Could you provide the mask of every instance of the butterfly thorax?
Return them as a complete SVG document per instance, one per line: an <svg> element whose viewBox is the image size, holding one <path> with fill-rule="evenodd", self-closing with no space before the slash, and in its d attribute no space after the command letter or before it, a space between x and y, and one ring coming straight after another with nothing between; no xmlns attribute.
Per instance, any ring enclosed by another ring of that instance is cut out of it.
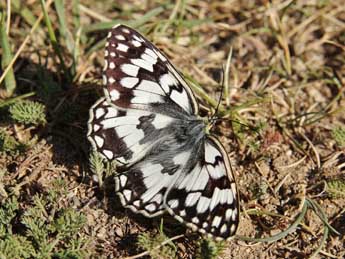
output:
<svg viewBox="0 0 345 259"><path fill-rule="evenodd" d="M177 151L181 151L190 149L192 147L198 146L202 141L205 136L205 125L204 121L196 117L191 117L188 119L174 120L168 127L164 129L164 134L159 144L160 145L165 145L170 149L172 148Z"/></svg>

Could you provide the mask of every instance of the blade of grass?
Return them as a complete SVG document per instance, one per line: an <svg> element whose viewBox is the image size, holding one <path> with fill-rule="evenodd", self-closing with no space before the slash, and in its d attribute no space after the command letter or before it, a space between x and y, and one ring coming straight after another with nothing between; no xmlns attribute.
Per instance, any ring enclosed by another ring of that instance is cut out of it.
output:
<svg viewBox="0 0 345 259"><path fill-rule="evenodd" d="M0 78L0 85L4 79L9 71L11 70L13 65L28 42L31 37L32 34L34 33L42 19L43 19L43 14L41 13L38 19L37 19L30 32L26 37L11 61L2 74ZM52 0L48 0L48 1L46 5L47 10L50 6L52 2Z"/></svg>
<svg viewBox="0 0 345 259"><path fill-rule="evenodd" d="M11 18L11 1L9 0L7 0L7 15L6 28L6 32L8 36L9 33Z"/></svg>
<svg viewBox="0 0 345 259"><path fill-rule="evenodd" d="M159 7L150 11L143 16L139 19L135 21L132 21L134 22L117 19L119 20L113 20L110 22L103 22L88 26L88 27L83 30L86 34L94 31L105 30L112 28L115 24L124 24L134 28L138 27L143 24L144 24L148 21L153 17L158 16L161 12L165 11L163 7ZM95 44L87 51L86 55L88 55L101 48L103 48L106 41L106 39L102 39Z"/></svg>
<svg viewBox="0 0 345 259"><path fill-rule="evenodd" d="M283 238L295 230L297 227L302 221L303 220L309 206L308 207L309 204L306 200L303 205L301 213L300 213L296 219L286 230L279 233L275 235L269 237L263 238L254 238L238 235L235 236L236 238L237 239L245 241L256 242L273 242L279 240Z"/></svg>
<svg viewBox="0 0 345 259"><path fill-rule="evenodd" d="M328 219L325 213L321 207L318 203L310 199L307 199L308 203L309 201L310 206L321 220L325 226L335 234L340 236L341 235L337 230L332 227L328 221Z"/></svg>
<svg viewBox="0 0 345 259"><path fill-rule="evenodd" d="M182 1L183 0L177 0L173 9L169 17L169 18L163 26L162 30L161 28L161 33L164 34L168 28L173 22L178 14L179 10L183 4Z"/></svg>
<svg viewBox="0 0 345 259"><path fill-rule="evenodd" d="M275 37L282 48L284 52L284 57L282 60L283 65L288 75L291 75L292 71L291 64L291 55L290 50L288 44L288 36L286 32L285 24L283 23L282 22L282 17L280 17L278 11L275 9L271 8L269 15L270 20L272 29L273 29ZM290 0L287 6L293 2L294 1Z"/></svg>
<svg viewBox="0 0 345 259"><path fill-rule="evenodd" d="M160 14L165 10L168 9L161 6L151 10L144 15L138 19L128 22L126 23L130 26L136 28L148 22L153 18L158 16Z"/></svg>
<svg viewBox="0 0 345 259"><path fill-rule="evenodd" d="M136 28L146 23L152 19L152 18L157 16L165 10L163 7L158 7L148 12L140 18L136 20L127 21L119 19L113 20L109 22L102 22L91 25L86 28L85 29L85 33L88 33L101 30L106 30L111 28L116 24L125 24L131 27Z"/></svg>
<svg viewBox="0 0 345 259"><path fill-rule="evenodd" d="M65 0L54 0L55 9L56 9L59 22L59 28L60 34L64 39L68 50L70 54L72 54L73 58L73 62L70 69L70 74L73 78L75 76L76 72L77 63L79 54L79 46L80 45L76 46L76 41L73 37L71 32L68 28L68 26L66 22L67 20L64 4ZM80 32L81 28L79 27L78 32ZM76 38L79 35L75 35Z"/></svg>
<svg viewBox="0 0 345 259"><path fill-rule="evenodd" d="M81 27L80 20L80 15L79 0L73 0L72 3L72 8L73 20L74 28L79 28Z"/></svg>
<svg viewBox="0 0 345 259"><path fill-rule="evenodd" d="M79 59L80 53L80 43L82 32L82 27L81 27L77 30L76 35L75 42L75 46L73 50L73 65L71 69L72 71L72 75L75 77L76 77L77 71L77 67ZM75 79L77 78L73 78Z"/></svg>
<svg viewBox="0 0 345 259"><path fill-rule="evenodd" d="M0 101L0 108L3 107L7 106L18 101L19 100L24 99L28 97L34 96L37 93L33 92L29 92L31 93L27 93L22 95L7 99L4 101Z"/></svg>
<svg viewBox="0 0 345 259"><path fill-rule="evenodd" d="M229 51L226 63L226 65L224 73L224 84L225 82L224 89L224 95L227 108L230 104L229 91L229 79L232 55L232 50L233 52L232 46Z"/></svg>
<svg viewBox="0 0 345 259"><path fill-rule="evenodd" d="M45 0L40 0L41 5L46 24L48 31L50 41L54 49L54 50L58 57L60 62L61 69L63 70L68 82L71 82L71 78L66 66L64 62L63 56L61 51L60 46L57 41L57 39L55 35L53 27L46 8L45 5Z"/></svg>
<svg viewBox="0 0 345 259"><path fill-rule="evenodd" d="M74 48L74 41L71 33L68 28L66 21L67 21L66 12L65 14L64 0L54 0L54 4L57 14L59 22L59 30L61 35L65 40L67 48L70 53L72 53Z"/></svg>
<svg viewBox="0 0 345 259"><path fill-rule="evenodd" d="M2 48L2 55L1 66L3 70L6 67L10 64L12 59L12 55L9 41L8 36L6 31L5 20L5 16L2 12L1 17L0 38L0 44ZM7 97L13 96L12 95L16 88L16 82L13 69L11 67L7 73L5 77L5 85L6 93Z"/></svg>
<svg viewBox="0 0 345 259"><path fill-rule="evenodd" d="M188 84L193 90L193 91L208 103L214 108L216 108L218 104L218 102L214 99L209 96L191 77L187 75L184 75L184 76L187 80L189 84ZM224 112L224 108L221 104L218 111L221 113Z"/></svg>
<svg viewBox="0 0 345 259"><path fill-rule="evenodd" d="M100 40L94 44L89 48L85 54L85 56L89 56L90 55L96 51L98 51L100 49L104 48L106 42L106 38L105 38L101 40Z"/></svg>
<svg viewBox="0 0 345 259"><path fill-rule="evenodd" d="M24 4L19 0L13 0L11 1L12 7L14 12L21 14L20 15L26 22L32 26L35 24L36 19L35 15L26 7L22 5Z"/></svg>
<svg viewBox="0 0 345 259"><path fill-rule="evenodd" d="M80 4L78 2L78 8L81 12L85 12L84 13L92 18L101 22L111 22L111 19L108 18L92 9L85 6L86 5Z"/></svg>
<svg viewBox="0 0 345 259"><path fill-rule="evenodd" d="M235 238L246 241L259 242L273 242L279 240L283 238L296 229L299 224L301 224L302 220L303 220L308 208L312 209L321 220L323 222L324 226L323 236L318 247L308 258L313 258L319 253L320 253L322 248L323 248L328 237L329 231L330 230L339 236L341 234L335 230L328 222L327 217L321 207L317 203L310 199L306 198L303 205L302 210L293 224L284 231L272 236L265 238L254 238L238 235L237 234Z"/></svg>
<svg viewBox="0 0 345 259"><path fill-rule="evenodd" d="M118 19L107 22L101 22L93 24L92 24L88 26L84 29L84 33L89 33L102 30L107 30L111 28L116 24L126 24L128 25L125 20Z"/></svg>
<svg viewBox="0 0 345 259"><path fill-rule="evenodd" d="M54 6L57 13L58 18L59 22L59 30L61 35L65 36L66 32L67 32L67 28L65 12L64 5L64 0L54 0Z"/></svg>

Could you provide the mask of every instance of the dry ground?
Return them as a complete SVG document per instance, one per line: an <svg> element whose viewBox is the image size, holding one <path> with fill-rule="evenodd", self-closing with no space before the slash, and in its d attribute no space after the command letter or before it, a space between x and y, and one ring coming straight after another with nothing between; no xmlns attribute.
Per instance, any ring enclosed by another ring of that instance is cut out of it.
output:
<svg viewBox="0 0 345 259"><path fill-rule="evenodd" d="M9 32L11 48L14 55L28 34L29 40L13 66L17 87L13 95L8 97L3 89L0 99L0 129L26 147L20 150L2 150L0 158L0 203L4 209L13 196L18 202L19 209L11 222L13 233L34 239L25 233L27 226L22 222L23 214L34 204L33 197L38 194L45 196L52 188L59 194L52 204L45 205L45 210L52 218L56 216L52 211L70 208L84 215L84 222L75 234L84 240L80 248L82 257L99 258L121 258L143 252L143 247L137 244L138 236L144 233L158 234L162 223L161 218L147 219L122 208L115 194L111 173L105 176L102 187L95 181L89 168L89 144L86 139L86 123L88 119L88 110L101 93L101 76L103 64L104 39L110 26L120 21L136 27L165 52L180 71L200 85L205 92L198 95L203 114L211 114L220 94L223 68L232 47L231 67L224 84L230 87L223 97L221 115L227 119L217 125L214 132L223 142L229 154L239 188L241 201L241 220L238 235L249 237L262 238L273 236L289 228L299 216L309 199L320 205L321 211L309 206L295 230L290 230L286 236L270 242L247 241L240 237L226 243L218 254L218 258L310 258L345 258L345 136L345 86L345 2L341 0L331 1L176 1L97 1L79 0L64 4L65 20L59 19L57 6L51 5L48 11L60 50L54 50L44 19L33 34L28 33L43 10L37 1L29 1L20 8L12 8ZM171 247L176 250L176 258L200 258L200 236L190 232L167 215L163 220L163 231L167 238L186 233L184 237L177 239ZM2 104L27 93L34 93L25 99L37 101L45 105L47 123L37 126L18 122L9 115L9 105ZM334 233L321 221L322 213L326 215L329 223L339 234ZM54 251L67 249L64 243L59 239ZM156 252L162 258L168 258L170 249ZM63 180L63 191L56 189L56 179ZM62 68L58 53L60 53L70 76ZM46 239L52 243L56 237L53 230ZM325 244L320 247L326 229ZM23 10L27 10L32 15L31 20ZM74 258L56 256L50 258ZM6 5L2 3L3 12Z"/></svg>

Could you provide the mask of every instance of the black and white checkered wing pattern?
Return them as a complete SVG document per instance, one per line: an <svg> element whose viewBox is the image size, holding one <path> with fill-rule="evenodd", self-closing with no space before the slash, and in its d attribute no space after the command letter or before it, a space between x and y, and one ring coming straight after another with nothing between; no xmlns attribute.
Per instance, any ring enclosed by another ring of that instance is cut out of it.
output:
<svg viewBox="0 0 345 259"><path fill-rule="evenodd" d="M115 179L116 185L116 189L123 205L129 208L134 212L138 212L146 216L151 217L161 214L166 210L164 199L168 190L176 180L179 175L181 175L185 165L191 155L191 150L176 154L171 153L167 150L167 146L162 143L163 146L156 146L145 158L145 159L133 165L126 170L117 174Z"/></svg>
<svg viewBox="0 0 345 259"><path fill-rule="evenodd" d="M174 118L145 110L127 109L122 109L107 102L105 98L101 98L93 105L90 111L88 138L95 150L109 160L115 160L121 165L129 165L142 159L146 154L164 135L164 129L174 122Z"/></svg>
<svg viewBox="0 0 345 259"><path fill-rule="evenodd" d="M169 212L173 215L180 221L185 223L192 228L202 233L206 233L212 236L224 239L235 234L238 225L239 217L239 210L238 212L239 202L235 180L232 174L230 164L226 152L219 142L213 137L208 137L204 143L204 147L196 164L189 172L180 175L167 195L165 202Z"/></svg>
<svg viewBox="0 0 345 259"><path fill-rule="evenodd" d="M226 152L217 139L206 134L205 121L198 117L198 107L193 93L179 73L160 51L135 30L123 25L119 25L112 28L108 36L105 53L105 65L103 75L105 97L100 99L91 107L88 125L88 138L94 150L110 161L114 160L119 163L115 180L115 188L123 205L135 212L152 217L167 211L177 219L193 229L220 239L225 239L235 234L239 219L239 210L237 189Z"/></svg>
<svg viewBox="0 0 345 259"><path fill-rule="evenodd" d="M154 109L161 110L162 113L180 110L188 114L197 114L197 106L194 95L182 77L162 53L146 39L136 31L124 25L119 25L112 28L109 33L106 45L105 56L105 65L103 75L103 79L105 87L105 93L108 100L118 107L150 110Z"/></svg>

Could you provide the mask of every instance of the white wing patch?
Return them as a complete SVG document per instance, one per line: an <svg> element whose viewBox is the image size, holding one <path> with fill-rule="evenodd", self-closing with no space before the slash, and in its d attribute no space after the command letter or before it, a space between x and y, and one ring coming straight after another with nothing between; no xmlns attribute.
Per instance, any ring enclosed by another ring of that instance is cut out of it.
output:
<svg viewBox="0 0 345 259"><path fill-rule="evenodd" d="M163 74L160 78L159 80L160 84L164 90L166 92L164 93L169 93L170 89L170 86L172 86L176 84L176 81L174 77L169 73L165 74Z"/></svg>
<svg viewBox="0 0 345 259"><path fill-rule="evenodd" d="M129 88L133 88L139 81L139 79L135 77L125 77L123 78L122 78L120 82L123 87Z"/></svg>
<svg viewBox="0 0 345 259"><path fill-rule="evenodd" d="M150 63L149 61L142 59L131 59L131 62L135 65L144 69L149 70L147 71L153 72L153 63Z"/></svg>
<svg viewBox="0 0 345 259"><path fill-rule="evenodd" d="M133 90L134 98L131 99L131 103L135 104L139 104L156 103L163 103L165 102L163 97L162 96L150 94L149 92L145 91Z"/></svg>
<svg viewBox="0 0 345 259"><path fill-rule="evenodd" d="M113 101L115 101L119 99L120 97L120 93L116 90L114 89L109 92L110 96L110 99Z"/></svg>
<svg viewBox="0 0 345 259"><path fill-rule="evenodd" d="M135 47L140 47L141 45L141 43L140 42L136 40L133 40L131 41L132 43Z"/></svg>
<svg viewBox="0 0 345 259"><path fill-rule="evenodd" d="M155 82L147 80L142 80L140 84L136 87L136 90L139 90L147 92L164 96L165 94L158 84Z"/></svg>
<svg viewBox="0 0 345 259"><path fill-rule="evenodd" d="M130 76L136 77L138 75L139 67L131 64L124 64L121 66L121 70L125 73Z"/></svg>

